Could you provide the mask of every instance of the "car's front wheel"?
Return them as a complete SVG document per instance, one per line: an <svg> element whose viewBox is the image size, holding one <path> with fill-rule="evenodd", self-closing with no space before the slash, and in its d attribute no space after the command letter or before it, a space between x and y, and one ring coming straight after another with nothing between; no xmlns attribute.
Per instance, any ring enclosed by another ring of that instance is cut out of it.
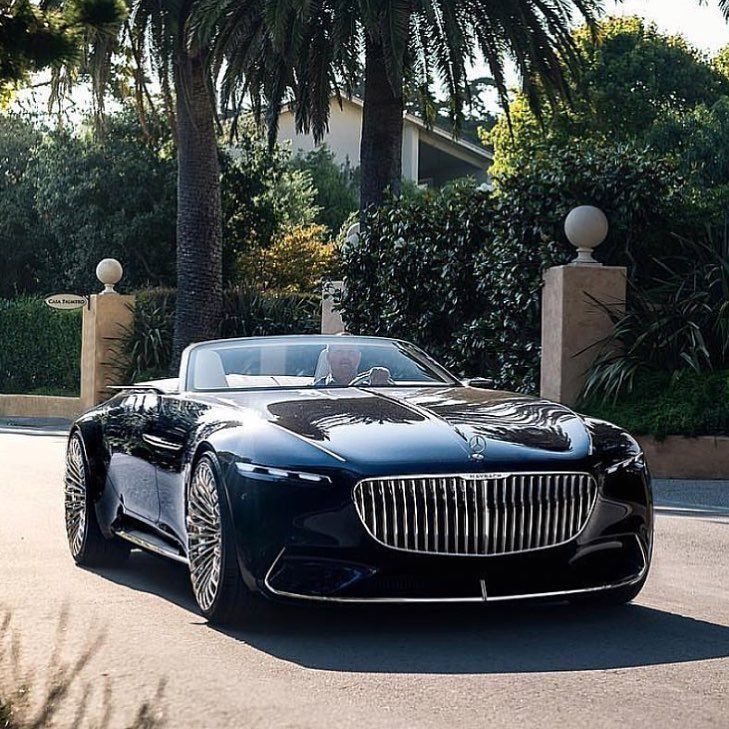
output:
<svg viewBox="0 0 729 729"><path fill-rule="evenodd" d="M106 539L103 535L98 523L89 486L91 482L89 467L81 435L76 431L69 440L66 459L66 469L64 481L64 504L66 533L71 554L76 563L81 566L117 566L129 556L129 547L115 539Z"/></svg>
<svg viewBox="0 0 729 729"><path fill-rule="evenodd" d="M194 467L188 493L187 512L188 555L193 592L199 608L210 622L224 624L238 621L248 616L258 608L260 602L246 587L241 577L236 557L232 521L227 508L217 460L212 453L204 453Z"/></svg>

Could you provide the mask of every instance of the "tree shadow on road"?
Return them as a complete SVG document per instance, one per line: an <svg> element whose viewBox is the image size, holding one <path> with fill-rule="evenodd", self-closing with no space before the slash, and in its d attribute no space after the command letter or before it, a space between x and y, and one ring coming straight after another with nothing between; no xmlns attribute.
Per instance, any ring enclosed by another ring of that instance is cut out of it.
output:
<svg viewBox="0 0 729 729"><path fill-rule="evenodd" d="M272 605L265 617L252 624L221 630L224 634L270 655L308 668L346 672L450 674L516 673L599 670L688 662L729 657L729 627L723 626L636 604L610 609L579 609L563 605L463 606L312 606L308 604L292 606ZM201 623L201 629L210 629L196 611L186 569L146 554L134 553L126 569L98 571L104 577L135 590L156 594L191 611L192 621Z"/></svg>

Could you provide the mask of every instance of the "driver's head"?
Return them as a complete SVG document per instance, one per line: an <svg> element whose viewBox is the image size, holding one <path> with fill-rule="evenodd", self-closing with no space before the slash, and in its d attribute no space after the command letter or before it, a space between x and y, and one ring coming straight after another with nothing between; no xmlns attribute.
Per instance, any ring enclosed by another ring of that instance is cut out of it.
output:
<svg viewBox="0 0 729 729"><path fill-rule="evenodd" d="M338 383L343 384L347 384L358 375L361 357L361 353L359 349L352 344L343 342L341 343L330 343L327 347L327 360L333 379Z"/></svg>

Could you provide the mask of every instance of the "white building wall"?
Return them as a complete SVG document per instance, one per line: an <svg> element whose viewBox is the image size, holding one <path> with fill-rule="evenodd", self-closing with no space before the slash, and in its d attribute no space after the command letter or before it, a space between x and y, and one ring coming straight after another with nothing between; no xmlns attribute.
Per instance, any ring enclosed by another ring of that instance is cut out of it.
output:
<svg viewBox="0 0 729 729"><path fill-rule="evenodd" d="M420 130L413 124L406 120L403 125L402 152L402 177L417 184L419 180L419 160Z"/></svg>
<svg viewBox="0 0 729 729"><path fill-rule="evenodd" d="M326 145L334 154L336 159L340 164L344 164L348 161L351 166L358 167L361 135L361 108L344 100L341 110L336 100L332 99L330 106L329 130L325 138ZM294 153L300 151L304 153L314 150L316 146L312 134L300 134L296 132L294 114L290 111L284 111L279 118L279 127L278 138L280 142L290 141Z"/></svg>

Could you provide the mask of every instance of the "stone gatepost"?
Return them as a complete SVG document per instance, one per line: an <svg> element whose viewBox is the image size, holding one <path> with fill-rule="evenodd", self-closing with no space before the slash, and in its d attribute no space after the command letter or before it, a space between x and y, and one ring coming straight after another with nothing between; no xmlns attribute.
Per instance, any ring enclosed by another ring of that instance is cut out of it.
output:
<svg viewBox="0 0 729 729"><path fill-rule="evenodd" d="M81 406L84 411L109 398L112 393L106 389L109 385L119 384L119 341L123 334L125 328L132 325L134 296L120 295L113 288L121 278L123 270L119 262L113 259L103 259L96 268L96 275L106 288L101 293L89 297L89 304L83 311L81 367Z"/></svg>
<svg viewBox="0 0 729 729"><path fill-rule="evenodd" d="M605 240L608 232L608 222L602 210L589 206L582 206L573 210L565 220L565 231L569 240L578 250L578 257L571 264L549 268L545 273L542 306L541 396L570 406L575 404L583 387L587 371L599 353L599 347L593 346L611 333L614 328L609 316L596 302L608 305L613 309L624 309L626 300L627 270L623 267L604 266L592 258L592 251Z"/></svg>

